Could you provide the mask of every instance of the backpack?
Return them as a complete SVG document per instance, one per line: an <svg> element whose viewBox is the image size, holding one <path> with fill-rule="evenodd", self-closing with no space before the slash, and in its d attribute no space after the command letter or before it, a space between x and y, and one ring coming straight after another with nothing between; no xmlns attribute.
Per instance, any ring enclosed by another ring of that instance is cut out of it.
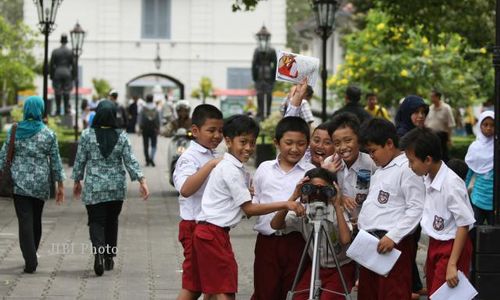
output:
<svg viewBox="0 0 500 300"><path fill-rule="evenodd" d="M153 132L158 129L158 124L159 114L156 108L153 108L143 107L142 112L140 128L145 132Z"/></svg>

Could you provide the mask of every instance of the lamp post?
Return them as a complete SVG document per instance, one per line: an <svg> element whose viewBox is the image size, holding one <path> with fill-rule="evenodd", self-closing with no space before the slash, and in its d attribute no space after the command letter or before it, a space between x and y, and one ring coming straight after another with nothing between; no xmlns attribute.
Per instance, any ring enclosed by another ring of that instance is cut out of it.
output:
<svg viewBox="0 0 500 300"><path fill-rule="evenodd" d="M43 87L44 113L44 120L47 116L48 110L48 102L47 98L48 88L48 43L49 45L48 36L53 30L55 26L55 22L57 11L59 7L63 0L33 0L37 8L39 24L39 28L42 34L44 34L45 39L44 46L44 55L43 78Z"/></svg>
<svg viewBox="0 0 500 300"><path fill-rule="evenodd" d="M327 41L333 31L335 18L335 14L337 10L338 6L338 0L312 0L312 6L315 17L317 24L316 32L322 40L322 69L321 73L322 83L322 122L325 122L327 118L326 112L327 96L327 85L326 87L327 77L326 57L327 47Z"/></svg>
<svg viewBox="0 0 500 300"><path fill-rule="evenodd" d="M270 47L270 40L271 34L264 25L256 34L256 38L258 43L258 47L255 50L252 62L252 76L255 83L255 88L257 93L258 109L257 117L261 120L265 119L269 114L272 101L272 92L274 85L275 79L276 57L276 53L274 49Z"/></svg>
<svg viewBox="0 0 500 300"><path fill-rule="evenodd" d="M85 31L81 27L79 23L77 22L74 27L70 32L70 36L71 40L73 56L74 60L75 88L75 141L78 141L78 113L79 91L79 78L78 61L81 54L85 36Z"/></svg>

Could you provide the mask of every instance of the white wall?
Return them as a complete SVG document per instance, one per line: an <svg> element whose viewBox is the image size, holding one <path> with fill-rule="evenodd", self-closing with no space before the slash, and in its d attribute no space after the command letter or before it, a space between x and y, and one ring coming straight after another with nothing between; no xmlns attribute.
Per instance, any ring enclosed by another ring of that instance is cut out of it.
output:
<svg viewBox="0 0 500 300"><path fill-rule="evenodd" d="M156 43L160 42L160 56L162 60L160 72L178 79L185 84L185 94L188 98L192 89L196 88L201 77L206 76L211 78L215 87L225 88L227 83L226 73L227 67L251 67L252 54L256 46L255 34L264 23L272 34L272 45L276 48L283 48L286 41L286 5L285 0L260 1L255 11L232 13L231 8L232 0L171 0L171 36L170 40L141 39L142 0L64 0L58 12L56 21L57 27L49 38L49 57L52 49L59 47L60 33L68 33L78 20L87 34L80 63L83 69L83 87L92 87L91 78L106 78L123 97L125 90L125 84L134 77L147 73L157 72L153 60L156 56ZM24 1L24 10L25 22L37 31L37 15L36 8L32 1ZM43 62L43 36L39 34L40 43L35 54ZM40 92L42 87L42 79L38 78L36 82Z"/></svg>

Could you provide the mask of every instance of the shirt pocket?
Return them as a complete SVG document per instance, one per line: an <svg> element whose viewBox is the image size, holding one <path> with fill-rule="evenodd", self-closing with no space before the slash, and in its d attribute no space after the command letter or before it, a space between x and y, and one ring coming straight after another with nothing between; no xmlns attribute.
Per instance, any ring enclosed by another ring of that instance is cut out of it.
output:
<svg viewBox="0 0 500 300"><path fill-rule="evenodd" d="M376 190L375 190L377 194L375 203L378 207L383 208L384 208L397 205L397 201L400 196L399 194L399 190L395 187L388 184L383 184L379 187L378 191Z"/></svg>

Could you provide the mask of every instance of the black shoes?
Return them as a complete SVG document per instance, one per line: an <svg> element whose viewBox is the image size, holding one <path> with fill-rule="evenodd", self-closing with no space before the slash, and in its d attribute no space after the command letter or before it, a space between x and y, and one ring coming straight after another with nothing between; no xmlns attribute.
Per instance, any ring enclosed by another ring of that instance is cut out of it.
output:
<svg viewBox="0 0 500 300"><path fill-rule="evenodd" d="M36 271L37 265L37 263L33 264L35 265L29 266L26 265L23 271L25 273L32 274Z"/></svg>
<svg viewBox="0 0 500 300"><path fill-rule="evenodd" d="M153 160L149 159L147 159L146 162L146 166L150 166L150 164L153 168L154 167L156 166Z"/></svg>
<svg viewBox="0 0 500 300"><path fill-rule="evenodd" d="M104 259L104 267L106 271L108 271L113 270L114 266L114 264L113 257L109 256Z"/></svg>
<svg viewBox="0 0 500 300"><path fill-rule="evenodd" d="M102 254L95 254L94 269L96 275L98 276L102 276L104 272L104 259Z"/></svg>

